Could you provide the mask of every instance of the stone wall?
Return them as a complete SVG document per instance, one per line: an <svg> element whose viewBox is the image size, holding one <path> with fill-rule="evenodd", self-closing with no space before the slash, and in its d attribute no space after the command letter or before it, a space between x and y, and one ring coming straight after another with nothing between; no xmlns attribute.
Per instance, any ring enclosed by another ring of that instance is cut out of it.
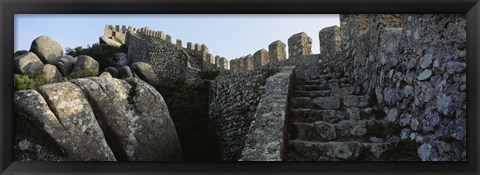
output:
<svg viewBox="0 0 480 175"><path fill-rule="evenodd" d="M293 72L293 66L291 67L284 67L282 71L267 79L265 87L265 93L258 106L254 116L254 120L251 125L245 143L245 147L242 152L242 161L279 161L283 160L284 152L285 152L284 145L286 143L285 139L287 139L286 121L290 97L292 93L294 81Z"/></svg>
<svg viewBox="0 0 480 175"><path fill-rule="evenodd" d="M254 71L244 72L236 74L225 75L212 82L210 90L209 108L210 130L217 143L221 160L239 160L244 145L245 139L251 123L254 119L254 115L258 104L264 91L264 87L257 83L257 79L262 76L262 70L256 70Z"/></svg>
<svg viewBox="0 0 480 175"><path fill-rule="evenodd" d="M349 60L352 76L362 88L364 92L373 94L379 106L383 107L389 121L397 123L402 128L398 136L403 140L409 140L416 143L418 156L422 160L441 160L445 161L456 160L466 160L466 62L466 20L464 15L426 15L341 15L342 45L344 49L344 57Z"/></svg>
<svg viewBox="0 0 480 175"><path fill-rule="evenodd" d="M160 84L165 83L172 83L178 80L184 80L187 73L188 63L192 58L184 51L176 47L171 43L166 42L166 41L159 38L146 36L147 35L139 36L134 34L128 33L128 40L127 44L128 48L128 57L131 63L138 62L143 62L147 63L151 65L154 71L157 76L157 80Z"/></svg>

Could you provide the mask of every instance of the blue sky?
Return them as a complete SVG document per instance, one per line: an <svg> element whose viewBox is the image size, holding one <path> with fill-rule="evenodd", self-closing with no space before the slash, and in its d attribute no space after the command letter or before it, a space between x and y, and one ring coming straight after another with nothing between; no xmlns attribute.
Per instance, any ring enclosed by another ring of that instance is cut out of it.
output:
<svg viewBox="0 0 480 175"><path fill-rule="evenodd" d="M52 14L42 15L21 14L15 16L15 34L14 43L15 51L20 50L29 50L31 42L37 37L43 35L51 36L61 44L63 48L81 46L85 47L94 43L98 42L98 38L103 35L105 24L120 25L125 25L137 28L148 26L151 30L162 31L172 36L172 40L181 39L185 48L187 42L199 43L207 45L211 54L222 56L230 60L239 57L251 54L262 48L268 50L268 46L272 41L280 40L287 44L287 40L291 35L301 32L305 32L313 39L312 52L317 54L319 50L318 32L323 28L335 25L339 26L339 17L335 14L295 15L223 15L216 14L214 15L196 14L189 15L183 14L129 15L66 15Z"/></svg>

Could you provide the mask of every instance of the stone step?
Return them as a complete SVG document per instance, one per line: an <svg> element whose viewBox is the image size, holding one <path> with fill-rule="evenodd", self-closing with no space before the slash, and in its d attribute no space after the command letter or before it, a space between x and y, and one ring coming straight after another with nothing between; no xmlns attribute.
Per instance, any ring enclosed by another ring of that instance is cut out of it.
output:
<svg viewBox="0 0 480 175"><path fill-rule="evenodd" d="M291 139L311 140L320 141L330 141L334 140L341 141L348 141L357 140L368 139L367 136L370 137L387 138L392 135L396 133L398 128L392 127L390 122L382 120L360 120L356 121L352 120L344 120L337 123L331 123L319 120L315 122L293 122L293 125L291 129Z"/></svg>
<svg viewBox="0 0 480 175"><path fill-rule="evenodd" d="M292 114L291 118L292 122L313 122L321 120L331 123L337 123L343 120L380 120L385 119L386 115L385 111L377 109L369 108L364 108L350 107L352 108L347 108L343 110L325 110L321 109L299 108L290 108Z"/></svg>
<svg viewBox="0 0 480 175"><path fill-rule="evenodd" d="M329 90L340 87L338 83L326 83L324 84L306 85L304 85L298 84L296 87L297 90L304 91L312 91L325 90Z"/></svg>
<svg viewBox="0 0 480 175"><path fill-rule="evenodd" d="M394 150L396 146L396 142L383 142L379 143L365 142L319 142L299 140L297 139L295 140L289 140L287 148L287 160L292 161L367 161L386 160L390 159L388 154Z"/></svg>
<svg viewBox="0 0 480 175"><path fill-rule="evenodd" d="M335 96L329 96L325 97L318 97L314 98L304 97L293 97L292 99L292 105L298 108L316 109L333 110L337 110L341 108L340 98Z"/></svg>
<svg viewBox="0 0 480 175"><path fill-rule="evenodd" d="M321 97L330 96L332 91L333 90L320 90L318 91L296 91L294 92L294 96L299 97L311 97L309 98Z"/></svg>
<svg viewBox="0 0 480 175"><path fill-rule="evenodd" d="M319 79L301 80L297 80L296 83L302 85L318 85L328 83L334 83L345 84L349 84L351 83L349 78L345 77L344 78L336 79L338 78L326 79Z"/></svg>
<svg viewBox="0 0 480 175"><path fill-rule="evenodd" d="M342 96L330 96L310 98L311 97L294 97L291 99L294 106L294 107L299 108L317 109L332 110L338 110L343 106L346 108L357 107L361 108L365 108L369 106L370 104L370 98L369 96L357 95L346 95Z"/></svg>
<svg viewBox="0 0 480 175"><path fill-rule="evenodd" d="M293 114L292 122L313 122L321 120L326 121L330 123L337 123L340 121L345 120L346 116L345 112L337 110L318 110L312 109L298 108L294 108L296 109L291 109Z"/></svg>

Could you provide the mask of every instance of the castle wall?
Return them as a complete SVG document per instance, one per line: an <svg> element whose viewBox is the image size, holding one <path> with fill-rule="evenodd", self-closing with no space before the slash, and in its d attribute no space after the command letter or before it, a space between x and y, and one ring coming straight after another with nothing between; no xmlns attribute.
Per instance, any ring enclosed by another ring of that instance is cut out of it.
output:
<svg viewBox="0 0 480 175"><path fill-rule="evenodd" d="M464 15L452 15L341 15L342 46L344 50L343 57L351 62L345 67L354 71L348 71L365 93L372 94L378 106L384 108L388 121L397 123L399 128L398 139L414 143L417 154L421 160L466 160L466 61L466 21Z"/></svg>
<svg viewBox="0 0 480 175"><path fill-rule="evenodd" d="M262 70L256 70L235 74L225 75L212 82L210 91L209 104L210 131L216 139L222 160L226 160L235 161L240 159L241 154L248 131L251 123L254 119L254 115L264 90L256 80L262 76Z"/></svg>
<svg viewBox="0 0 480 175"><path fill-rule="evenodd" d="M129 33L128 40L128 57L131 63L138 62L145 62L151 65L158 79L157 80L160 84L165 83L173 83L178 80L186 80L188 65L189 60L191 59L188 54L181 49L179 49L172 44L161 39L156 37L152 37L144 35L143 36L139 36Z"/></svg>

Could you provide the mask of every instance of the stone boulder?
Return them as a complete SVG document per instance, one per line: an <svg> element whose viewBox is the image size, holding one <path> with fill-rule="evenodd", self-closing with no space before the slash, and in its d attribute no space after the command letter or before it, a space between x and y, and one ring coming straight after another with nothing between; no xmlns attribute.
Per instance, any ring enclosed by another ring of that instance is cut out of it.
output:
<svg viewBox="0 0 480 175"><path fill-rule="evenodd" d="M103 131L99 126L92 110L81 90L70 82L45 85L37 89L39 92L34 90L18 91L14 92L14 103L18 124L18 128L23 134L35 139L34 141L48 147L55 151L63 154L68 160L85 161L112 161L116 160L104 137Z"/></svg>
<svg viewBox="0 0 480 175"><path fill-rule="evenodd" d="M78 58L70 56L64 56L60 58L60 59L55 65L59 71L62 75L62 76L66 76L70 74L71 70L72 71L75 64Z"/></svg>
<svg viewBox="0 0 480 175"><path fill-rule="evenodd" d="M114 40L104 36L102 36L99 38L99 42L103 44L106 44L111 46L120 47L122 44Z"/></svg>
<svg viewBox="0 0 480 175"><path fill-rule="evenodd" d="M82 71L93 72L98 75L99 71L99 64L96 60L89 56L85 55L81 55L77 57L77 61L72 71L72 73L78 72Z"/></svg>
<svg viewBox="0 0 480 175"><path fill-rule="evenodd" d="M32 76L36 74L41 71L44 66L44 65L40 59L39 60L38 56L31 52L29 52L29 53L18 56L14 58L14 62L15 72L23 75L27 75Z"/></svg>
<svg viewBox="0 0 480 175"><path fill-rule="evenodd" d="M135 62L137 63L133 63L131 66L132 71L141 79L152 85L155 85L156 83L156 76L154 72L152 67L148 64L144 62Z"/></svg>
<svg viewBox="0 0 480 175"><path fill-rule="evenodd" d="M108 72L112 77L117 78L119 77L119 71L114 67L110 67L112 66L105 68L104 72Z"/></svg>
<svg viewBox="0 0 480 175"><path fill-rule="evenodd" d="M127 78L132 77L134 76L130 68L131 67L126 66L122 66L118 71L119 71L119 78L123 79Z"/></svg>
<svg viewBox="0 0 480 175"><path fill-rule="evenodd" d="M40 36L33 41L31 45L30 52L32 52L36 54L44 63L55 64L60 58L63 54L63 49L61 45L56 41L52 38L48 36Z"/></svg>
<svg viewBox="0 0 480 175"><path fill-rule="evenodd" d="M14 58L15 57L26 54L29 52L25 50L18 50L20 51L16 51L14 54Z"/></svg>
<svg viewBox="0 0 480 175"><path fill-rule="evenodd" d="M161 95L151 86L146 83L135 78L129 78L125 81L111 77L109 73L104 73L99 77L93 77L70 80L75 84L82 89L92 104L93 110L101 126L104 130L108 141L118 160L141 161L145 161L182 160L182 151L175 127L173 122L169 115L168 109Z"/></svg>
<svg viewBox="0 0 480 175"><path fill-rule="evenodd" d="M39 74L44 77L47 81L48 84L53 83L60 82L62 81L62 77L61 73L57 70L56 66L50 64L46 64L40 72Z"/></svg>

